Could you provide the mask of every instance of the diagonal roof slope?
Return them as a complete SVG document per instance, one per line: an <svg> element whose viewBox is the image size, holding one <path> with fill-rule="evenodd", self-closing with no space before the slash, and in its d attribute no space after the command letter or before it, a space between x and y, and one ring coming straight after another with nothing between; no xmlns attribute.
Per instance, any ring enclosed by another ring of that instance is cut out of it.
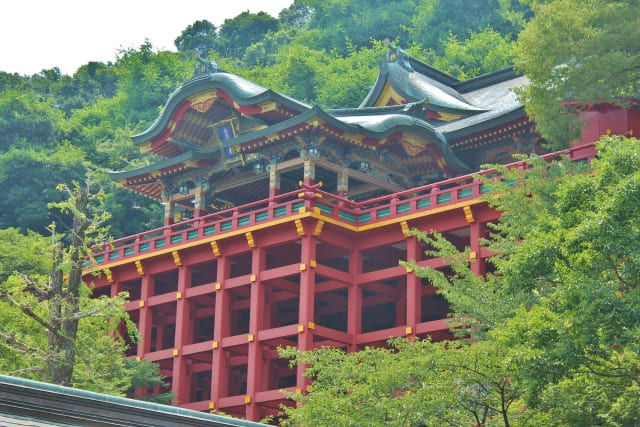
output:
<svg viewBox="0 0 640 427"><path fill-rule="evenodd" d="M510 138L529 132L529 122L512 89L527 83L526 78L516 75L512 69L506 69L464 81L460 81L419 61L400 49L390 49L383 61L376 81L359 108L339 109L325 109L307 104L217 68L204 68L188 82L173 92L157 120L145 131L133 137L133 142L142 149L165 158L156 164L135 170L111 173L111 177L126 187L151 197L159 198L166 178L187 173L194 175L199 169L206 168L211 181L228 178L230 154L247 156L251 159L273 159L291 151L303 149L306 141L321 138L325 143L325 154L330 144L331 162L342 163L346 158L379 159L382 165L392 158L397 171L402 170L404 182L419 182L472 172L486 158L477 157L484 147L509 144Z"/></svg>

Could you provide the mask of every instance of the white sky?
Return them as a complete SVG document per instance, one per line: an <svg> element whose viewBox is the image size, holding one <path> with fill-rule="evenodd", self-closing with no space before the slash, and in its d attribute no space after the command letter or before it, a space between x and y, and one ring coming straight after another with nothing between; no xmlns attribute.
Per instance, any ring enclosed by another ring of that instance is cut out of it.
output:
<svg viewBox="0 0 640 427"><path fill-rule="evenodd" d="M198 20L207 19L219 28L226 18L232 18L247 10L253 13L264 11L277 18L280 11L292 4L293 0L110 0L103 1L87 0L7 0L0 2L0 71L30 75L58 66L63 74L72 75L80 66L92 61L113 62L120 48L138 48L147 38L156 50L176 50L173 42L187 26Z"/></svg>

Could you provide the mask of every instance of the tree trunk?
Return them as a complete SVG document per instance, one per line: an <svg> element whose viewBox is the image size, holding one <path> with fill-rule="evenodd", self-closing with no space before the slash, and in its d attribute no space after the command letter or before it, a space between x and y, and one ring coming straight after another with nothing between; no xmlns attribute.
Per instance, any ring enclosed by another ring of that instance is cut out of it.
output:
<svg viewBox="0 0 640 427"><path fill-rule="evenodd" d="M64 287L65 279L61 266L63 262L63 247L61 243L55 241L55 227L53 231L54 237L53 264L51 290L52 308L49 318L50 327L47 331L49 350L50 355L47 364L48 382L68 386L72 386L72 378L76 352L75 344L80 320L75 317L80 311L80 289L82 282L82 272L85 255L85 242L86 232L90 222L87 217L87 207L90 199L88 187L81 186L75 193L73 199L76 211L74 212L70 251L69 251L71 267L67 277L67 288Z"/></svg>

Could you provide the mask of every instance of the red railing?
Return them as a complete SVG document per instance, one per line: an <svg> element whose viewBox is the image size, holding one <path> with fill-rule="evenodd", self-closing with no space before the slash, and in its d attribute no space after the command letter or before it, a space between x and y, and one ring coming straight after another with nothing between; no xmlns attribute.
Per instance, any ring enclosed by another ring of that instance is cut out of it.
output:
<svg viewBox="0 0 640 427"><path fill-rule="evenodd" d="M344 223L359 227L404 216L418 212L423 212L479 197L485 191L480 180L474 177L478 175L494 174L496 170L486 170L478 173L466 175L361 202L357 202L320 190L318 185L302 187L302 189L215 213L181 222L112 241L103 247L97 247L93 249L94 264L100 266L156 251L178 246L217 235L225 234L298 214L302 206L310 210L316 208L325 216ZM588 143L543 156L547 161L565 156L574 161L594 158L596 154L595 143ZM524 167L525 163L521 161L506 165L510 168Z"/></svg>

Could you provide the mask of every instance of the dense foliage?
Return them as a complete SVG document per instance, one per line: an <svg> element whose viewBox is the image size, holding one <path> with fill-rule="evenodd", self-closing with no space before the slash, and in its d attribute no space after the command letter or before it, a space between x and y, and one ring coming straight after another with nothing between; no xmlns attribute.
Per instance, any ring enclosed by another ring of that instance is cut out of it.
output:
<svg viewBox="0 0 640 427"><path fill-rule="evenodd" d="M75 184L72 188L61 186L68 196L65 200L52 204L63 218L55 222L68 224L66 236L53 223L49 228L51 238L30 233L26 237L11 227L0 232L0 316L3 326L0 336L0 372L112 394L131 394L135 385L146 387L163 384L157 367L147 361L128 360L125 355L125 338L118 334L119 324L129 322L124 310L127 294L91 298L91 288L82 281L82 273L91 245L104 239L102 224L108 214L94 210L94 206L103 196L102 192L92 194L90 185Z"/></svg>
<svg viewBox="0 0 640 427"><path fill-rule="evenodd" d="M60 200L54 185L83 178L87 166L103 170L124 170L148 164L154 160L140 153L129 138L151 125L172 91L190 78L195 67L197 55L217 61L223 68L303 101L329 108L358 106L373 83L386 48L383 41L387 39L441 69L463 79L511 65L513 57L512 44L531 13L529 8L514 1L484 0L473 7L452 7L448 2L437 0L370 1L365 8L360 0L295 0L275 18L263 13L244 12L226 20L219 28L203 17L187 27L174 39L178 52L158 51L147 41L138 48L120 51L114 63L91 62L79 68L73 76L62 75L56 67L31 76L0 73L0 228L17 227L25 234L29 229L43 235L52 215L47 216L46 203ZM102 184L107 194L105 207L113 214L110 223L114 238L161 225L161 209L148 200L117 189L105 178ZM142 209L131 212L134 203Z"/></svg>
<svg viewBox="0 0 640 427"><path fill-rule="evenodd" d="M562 1L528 0L536 15L536 19L530 21L519 37L517 66L531 79L531 84L523 90L522 97L529 115L536 120L540 132L555 146L566 146L581 130L575 113L596 100L618 104L625 99L637 97L640 92L640 28L637 24L640 19L640 0L566 0Z"/></svg>
<svg viewBox="0 0 640 427"><path fill-rule="evenodd" d="M514 61L533 83L520 94L539 129L553 146L565 146L577 130L570 117L591 99L620 102L612 97L636 97L639 89L638 66L638 1L517 0L404 0L382 1L340 0L296 0L276 17L245 12L216 27L204 16L175 36L178 52L156 51L150 43L120 52L114 63L89 62L70 77L53 68L28 77L0 72L0 246L0 285L5 293L24 290L24 276L35 283L50 274L50 245L42 239L52 221L61 224L69 219L59 208L65 197L55 187L83 180L88 171L99 171L96 182L105 190L104 203L96 209L113 213L108 223L115 238L161 225L161 206L116 187L100 172L140 167L156 160L139 152L129 138L150 126L172 91L190 78L196 65L194 52L232 72L306 102L327 107L357 107L373 83L386 48L384 39L461 80L511 65ZM475 345L419 343L393 342L395 351L372 349L351 357L328 349L325 354L290 355L315 366L315 393L302 398L306 405L290 414L292 421L330 419L339 424L359 415L363 424L461 424L593 424L630 425L638 423L637 271L636 166L637 141L610 140L590 175L582 175L564 164L533 170L551 180L529 179L521 190L498 188L498 207L507 211L491 244L501 255L494 260L499 273L482 280L468 274L468 264L439 236L424 236L438 253L448 254L457 273L453 287L435 272L422 272L438 283L467 327L473 320ZM122 392L137 374L119 355L118 341L93 339L95 330L113 327L115 313L78 328L79 343L96 348L76 371L73 381L77 386ZM33 320L21 320L5 299L1 310L4 327L26 345L21 354L0 345L1 372L42 375L25 368L42 365L33 358L47 355L39 350L47 339L44 332L33 334ZM16 293L16 301L39 303L34 294ZM378 372L379 376L361 375L361 367Z"/></svg>
<svg viewBox="0 0 640 427"><path fill-rule="evenodd" d="M428 278L451 303L453 328L461 337L456 342L391 341L391 349L373 348L347 355L335 348L306 353L287 348L282 354L310 366L306 373L314 380L307 395L293 395L302 405L286 410L291 425L529 425L534 426L637 425L640 421L640 218L636 208L640 199L640 140L606 136L598 145L599 156L590 166L530 159L527 171L500 169L503 180L484 180L490 191L486 200L505 214L492 228L485 247L496 255L490 259L496 270L482 279L472 273L468 247L463 253L441 236L414 231L428 246L430 256L442 256L450 265L453 275L409 264L419 276Z"/></svg>

